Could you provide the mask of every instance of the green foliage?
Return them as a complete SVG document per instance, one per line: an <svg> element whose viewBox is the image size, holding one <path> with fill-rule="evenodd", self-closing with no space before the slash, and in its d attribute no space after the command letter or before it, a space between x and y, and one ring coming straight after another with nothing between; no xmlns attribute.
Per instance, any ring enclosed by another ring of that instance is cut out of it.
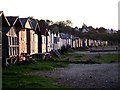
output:
<svg viewBox="0 0 120 90"><path fill-rule="evenodd" d="M47 78L35 76L25 75L18 75L20 76L16 75L18 76L14 75L9 75L11 74L7 75L3 75L3 82L2 86L3 84L3 89L6 88L10 88L8 89L13 88L21 89L30 88L58 88L63 86L55 84L51 78Z"/></svg>

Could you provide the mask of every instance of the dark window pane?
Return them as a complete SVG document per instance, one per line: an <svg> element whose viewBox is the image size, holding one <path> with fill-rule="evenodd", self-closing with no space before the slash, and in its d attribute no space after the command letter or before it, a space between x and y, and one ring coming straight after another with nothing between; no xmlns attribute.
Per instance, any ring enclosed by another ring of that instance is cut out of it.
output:
<svg viewBox="0 0 120 90"><path fill-rule="evenodd" d="M14 37L12 37L12 45L14 45Z"/></svg>

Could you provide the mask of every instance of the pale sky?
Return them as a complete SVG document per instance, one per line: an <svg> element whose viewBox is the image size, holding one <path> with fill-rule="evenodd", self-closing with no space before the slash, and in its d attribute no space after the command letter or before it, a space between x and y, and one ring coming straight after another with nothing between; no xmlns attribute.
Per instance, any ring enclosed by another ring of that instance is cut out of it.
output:
<svg viewBox="0 0 120 90"><path fill-rule="evenodd" d="M0 11L4 11L5 16L14 16L25 17L32 16L37 19L47 19L51 20L55 22L56 21L63 21L68 20L72 21L73 25L73 27L77 26L80 28L82 27L83 23L84 23L89 26L93 26L94 28L99 27L104 27L108 29L112 29L110 28L117 30L118 28L118 1L120 0L0 0Z"/></svg>

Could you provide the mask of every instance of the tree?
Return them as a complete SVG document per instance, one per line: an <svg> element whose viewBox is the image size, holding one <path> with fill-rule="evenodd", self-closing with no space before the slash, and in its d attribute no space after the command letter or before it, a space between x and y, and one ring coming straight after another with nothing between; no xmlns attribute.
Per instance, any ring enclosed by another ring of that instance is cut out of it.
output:
<svg viewBox="0 0 120 90"><path fill-rule="evenodd" d="M106 33L107 28L106 30L104 27L100 27L98 31L98 32L102 33Z"/></svg>
<svg viewBox="0 0 120 90"><path fill-rule="evenodd" d="M66 26L72 26L72 22L70 20L66 20Z"/></svg>
<svg viewBox="0 0 120 90"><path fill-rule="evenodd" d="M40 29L44 29L48 28L48 24L44 21L46 20L40 20L39 23Z"/></svg>
<svg viewBox="0 0 120 90"><path fill-rule="evenodd" d="M46 22L48 26L53 25L55 23L51 20L48 20L47 18Z"/></svg>
<svg viewBox="0 0 120 90"><path fill-rule="evenodd" d="M55 33L58 32L59 32L59 27L56 25L58 24L54 24L50 26L50 30Z"/></svg>

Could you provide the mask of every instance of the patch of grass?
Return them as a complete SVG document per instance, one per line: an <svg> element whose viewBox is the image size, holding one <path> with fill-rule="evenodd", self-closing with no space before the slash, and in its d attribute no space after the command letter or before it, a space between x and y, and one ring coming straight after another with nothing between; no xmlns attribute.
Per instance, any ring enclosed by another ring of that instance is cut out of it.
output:
<svg viewBox="0 0 120 90"><path fill-rule="evenodd" d="M107 54L105 55L101 55L101 58L98 59L98 62L103 63L109 63L116 62L120 62L120 60L118 58L120 55L120 54Z"/></svg>
<svg viewBox="0 0 120 90"><path fill-rule="evenodd" d="M78 54L75 54L74 57L75 58L81 58L86 55L83 54L79 54L81 55ZM73 55L73 54L72 53L72 55Z"/></svg>
<svg viewBox="0 0 120 90"><path fill-rule="evenodd" d="M52 80L51 78L47 78L36 76L23 75L17 76L17 77L13 75L9 75L9 77L4 75L3 77L3 81L2 85L3 83L3 88L19 88L17 89L22 88L20 89L29 88L56 88L63 87L63 86L55 84Z"/></svg>
<svg viewBox="0 0 120 90"><path fill-rule="evenodd" d="M118 59L120 56L120 54L105 54L103 55L95 55L93 59L84 59L84 60L79 58L79 56L76 56L81 60L75 60L70 62L75 63L73 62L77 63L86 63L84 64L92 63L93 64L98 63L96 64L105 63L109 63L120 62L120 60ZM84 56L83 55L83 57L84 57Z"/></svg>
<svg viewBox="0 0 120 90"><path fill-rule="evenodd" d="M42 77L32 76L29 75L30 72L34 70L53 70L54 68L61 67L65 67L66 65L67 64L62 62L46 61L42 61L38 60L40 61L31 61L29 62L27 61L15 64L16 65L11 65L7 67L4 67L2 70L2 79L3 89L6 88L24 88L22 89L27 88L54 88L65 87L60 85L54 83L54 80L50 78L46 77L47 78Z"/></svg>

